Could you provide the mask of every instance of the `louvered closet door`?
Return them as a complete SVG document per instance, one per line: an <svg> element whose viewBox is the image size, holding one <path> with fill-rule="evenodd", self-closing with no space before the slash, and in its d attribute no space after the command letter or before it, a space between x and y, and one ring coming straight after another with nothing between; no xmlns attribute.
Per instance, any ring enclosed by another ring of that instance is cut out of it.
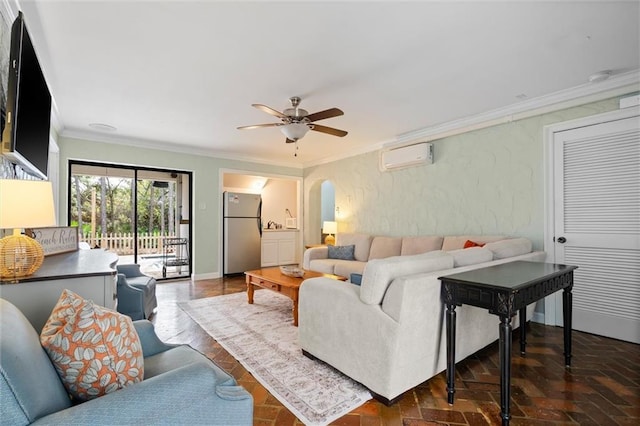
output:
<svg viewBox="0 0 640 426"><path fill-rule="evenodd" d="M579 265L574 275L573 329L633 342L640 343L640 148L639 117L625 119L556 133L554 137L555 211L555 243L556 263Z"/></svg>

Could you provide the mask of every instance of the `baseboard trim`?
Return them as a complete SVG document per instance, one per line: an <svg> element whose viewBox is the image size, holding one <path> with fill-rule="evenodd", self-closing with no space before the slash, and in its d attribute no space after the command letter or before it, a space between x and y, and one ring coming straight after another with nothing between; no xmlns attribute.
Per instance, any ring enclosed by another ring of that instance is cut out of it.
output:
<svg viewBox="0 0 640 426"><path fill-rule="evenodd" d="M198 274L193 274L193 279L196 280L214 279L221 278L221 274L218 272L212 272L214 273Z"/></svg>

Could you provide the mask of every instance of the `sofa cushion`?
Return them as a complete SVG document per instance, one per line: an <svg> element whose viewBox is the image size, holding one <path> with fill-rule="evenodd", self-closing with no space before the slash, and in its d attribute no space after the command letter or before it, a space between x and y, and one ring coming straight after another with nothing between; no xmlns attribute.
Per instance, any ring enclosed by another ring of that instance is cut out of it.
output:
<svg viewBox="0 0 640 426"><path fill-rule="evenodd" d="M393 237L377 236L372 239L368 260L378 259L390 257L395 256L399 256L401 253L402 237Z"/></svg>
<svg viewBox="0 0 640 426"><path fill-rule="evenodd" d="M351 274L354 273L362 274L367 263L368 262L351 261L347 261L337 260L334 266L334 270L333 274L344 277L350 277Z"/></svg>
<svg viewBox="0 0 640 426"><path fill-rule="evenodd" d="M335 259L328 259L314 259L309 262L309 270L327 274L334 274L335 265L338 261Z"/></svg>
<svg viewBox="0 0 640 426"><path fill-rule="evenodd" d="M363 303L368 304L381 304L388 286L394 279L398 277L426 272L448 269L453 267L453 257L442 251L433 251L431 252L410 256L399 256L382 259L375 259L368 262L365 266L361 284L360 298Z"/></svg>
<svg viewBox="0 0 640 426"><path fill-rule="evenodd" d="M156 286L155 285L155 281L156 281L153 277L145 276L138 276L134 277L127 277L127 283L135 287L143 290L150 285Z"/></svg>
<svg viewBox="0 0 640 426"><path fill-rule="evenodd" d="M460 249L447 252L454 257L454 267L460 267L465 266L472 265L493 260L493 252L486 248L482 247L472 247L464 249Z"/></svg>
<svg viewBox="0 0 640 426"><path fill-rule="evenodd" d="M371 244L372 237L367 234L349 233L338 233L336 236L336 245L355 245L354 256L355 260L362 261L367 261L370 252Z"/></svg>
<svg viewBox="0 0 640 426"><path fill-rule="evenodd" d="M81 401L89 400L120 389L128 385L142 381L144 373L144 361L141 343L131 319L127 316L99 306L65 289L54 308L41 333L40 340L69 393L75 398Z"/></svg>
<svg viewBox="0 0 640 426"><path fill-rule="evenodd" d="M464 235L460 236L445 236L443 241L442 248L443 251L450 251L464 248L464 243L468 240L481 244L502 240L509 238L504 236L473 235L472 235Z"/></svg>
<svg viewBox="0 0 640 426"><path fill-rule="evenodd" d="M513 239L509 239L488 243L483 247L493 252L494 259L502 259L529 253L532 251L532 242L526 238L515 238Z"/></svg>
<svg viewBox="0 0 640 426"><path fill-rule="evenodd" d="M208 368L212 368L215 373L216 378L214 386L232 386L236 385L236 381L224 371L217 366L217 364L211 365L212 362L201 353L186 345L179 345L173 348L145 358L145 380L161 375L167 372L175 370L191 364L203 364Z"/></svg>
<svg viewBox="0 0 640 426"><path fill-rule="evenodd" d="M17 307L5 299L0 299L0 423L10 425L31 423L39 418L70 407L71 403L69 397L39 340L39 336L29 321ZM13 285L29 285L27 284L9 284Z"/></svg>
<svg viewBox="0 0 640 426"><path fill-rule="evenodd" d="M401 254L402 256L419 254L442 249L443 237L441 236L414 236L412 237L403 237L402 240Z"/></svg>
<svg viewBox="0 0 640 426"><path fill-rule="evenodd" d="M328 259L355 260L354 255L355 245L335 246L330 245L326 248L328 248Z"/></svg>

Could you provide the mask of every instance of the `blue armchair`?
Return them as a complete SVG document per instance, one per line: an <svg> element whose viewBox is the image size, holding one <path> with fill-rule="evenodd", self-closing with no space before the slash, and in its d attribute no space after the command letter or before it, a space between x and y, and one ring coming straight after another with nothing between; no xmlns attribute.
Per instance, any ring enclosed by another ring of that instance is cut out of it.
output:
<svg viewBox="0 0 640 426"><path fill-rule="evenodd" d="M136 264L129 264L125 265L117 265L118 276L117 283L117 311L129 316L134 320L149 319L157 305L156 290L156 280L152 277L143 274L140 270L140 266Z"/></svg>
<svg viewBox="0 0 640 426"><path fill-rule="evenodd" d="M19 309L5 299L0 299L0 416L3 424L19 425L38 424L126 424L137 425L164 424L251 425L253 420L253 401L251 395L236 383L235 379L204 356L187 345L168 345L161 342L155 333L152 324L147 321L135 321L134 325L140 337L144 356L145 380L125 388L74 406L39 340L39 336Z"/></svg>

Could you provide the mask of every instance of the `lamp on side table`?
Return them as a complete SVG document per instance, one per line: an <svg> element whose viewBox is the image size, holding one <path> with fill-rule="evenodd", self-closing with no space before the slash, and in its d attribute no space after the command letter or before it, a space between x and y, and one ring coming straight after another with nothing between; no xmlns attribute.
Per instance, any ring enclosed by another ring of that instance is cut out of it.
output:
<svg viewBox="0 0 640 426"><path fill-rule="evenodd" d="M0 179L0 229L13 229L13 234L0 239L0 279L4 281L10 281L33 274L42 265L44 258L44 253L42 247L36 240L21 233L21 228L30 228L52 226L56 223L51 182L10 179Z"/></svg>
<svg viewBox="0 0 640 426"><path fill-rule="evenodd" d="M333 221L324 221L323 224L323 233L328 234L325 238L325 244L330 245L334 245L335 243L335 238L333 235L337 233L337 222Z"/></svg>

